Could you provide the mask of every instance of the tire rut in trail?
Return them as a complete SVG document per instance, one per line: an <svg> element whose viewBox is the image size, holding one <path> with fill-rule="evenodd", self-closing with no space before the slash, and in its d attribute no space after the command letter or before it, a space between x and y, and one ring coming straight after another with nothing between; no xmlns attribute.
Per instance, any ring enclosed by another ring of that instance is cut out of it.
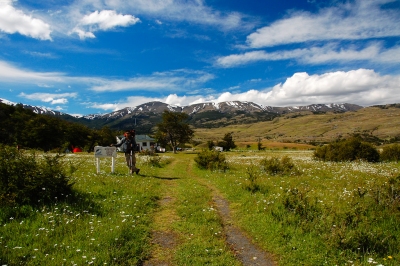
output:
<svg viewBox="0 0 400 266"><path fill-rule="evenodd" d="M192 172L193 163L188 165L187 172L196 179L211 190L213 195L213 201L222 221L223 228L227 243L233 251L235 255L241 263L245 266L276 266L275 262L271 259L272 255L262 249L253 243L249 237L239 228L233 224L231 219L229 203L226 199L222 197L217 189L206 182L201 180Z"/></svg>
<svg viewBox="0 0 400 266"><path fill-rule="evenodd" d="M244 266L255 266L259 265L266 266L274 266L275 264L271 258L270 260L271 255L254 244L248 236L246 236L244 232L237 227L232 224L230 214L229 204L227 200L219 196L214 196L213 199L218 212L219 212L223 225L227 243L231 248L234 252L236 257L241 261Z"/></svg>
<svg viewBox="0 0 400 266"><path fill-rule="evenodd" d="M171 266L174 250L179 243L179 238L177 234L170 229L173 222L179 219L175 212L173 205L176 199L174 193L174 189L177 184L175 180L166 178L162 181L165 188L163 196L159 201L160 208L154 216L154 221L156 229L151 232L151 242L153 249L149 258L140 265L145 266ZM171 168L176 164L173 162L170 166Z"/></svg>

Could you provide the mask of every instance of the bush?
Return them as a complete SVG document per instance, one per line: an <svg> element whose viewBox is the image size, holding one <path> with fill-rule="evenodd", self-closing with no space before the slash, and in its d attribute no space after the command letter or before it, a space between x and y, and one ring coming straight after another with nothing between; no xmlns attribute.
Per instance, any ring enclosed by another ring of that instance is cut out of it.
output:
<svg viewBox="0 0 400 266"><path fill-rule="evenodd" d="M251 164L247 167L246 168L246 173L248 176L248 184L246 184L244 185L245 189L251 192L255 192L260 190L260 186L258 181L259 177L259 167L253 164Z"/></svg>
<svg viewBox="0 0 400 266"><path fill-rule="evenodd" d="M392 145L391 145L384 147L380 155L381 160L384 161L396 161L396 162L400 161L400 145L398 144L394 144Z"/></svg>
<svg viewBox="0 0 400 266"><path fill-rule="evenodd" d="M45 156L39 160L34 153L27 154L12 147L0 146L0 203L4 206L31 205L39 205L49 203L63 198L70 194L72 184L70 178L66 172L67 167L61 159L62 155L50 156Z"/></svg>
<svg viewBox="0 0 400 266"><path fill-rule="evenodd" d="M195 159L195 163L196 162L198 167L202 169L215 170L219 169L220 170L226 170L228 167L225 156L223 153L213 150L203 150L203 151L199 153Z"/></svg>
<svg viewBox="0 0 400 266"><path fill-rule="evenodd" d="M330 144L323 146L317 148L314 153L314 158L319 159L325 161L331 161L340 162L347 161L362 160L370 162L378 162L380 158L379 153L373 145L369 143L360 141L358 138L352 138L347 140L340 140Z"/></svg>
<svg viewBox="0 0 400 266"><path fill-rule="evenodd" d="M291 157L285 156L280 159L276 157L266 158L261 161L261 166L264 170L267 173L271 175L298 175L299 171L292 161Z"/></svg>

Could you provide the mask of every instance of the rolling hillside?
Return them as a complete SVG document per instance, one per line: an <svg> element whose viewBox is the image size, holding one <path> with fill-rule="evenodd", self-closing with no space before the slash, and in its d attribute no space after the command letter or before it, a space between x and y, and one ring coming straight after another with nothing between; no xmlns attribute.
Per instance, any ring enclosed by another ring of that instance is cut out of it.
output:
<svg viewBox="0 0 400 266"><path fill-rule="evenodd" d="M220 139L228 132L232 132L236 142L241 143L256 143L260 137L263 143L271 142L300 143L319 143L332 141L340 137L348 137L349 135L357 133L379 138L382 143L393 141L400 140L400 109L398 105L386 105L388 106L367 107L354 112L336 113L327 112L327 113L316 114L309 112L286 114L269 121L247 124L232 125L220 128L196 129L196 137L199 141L216 140Z"/></svg>

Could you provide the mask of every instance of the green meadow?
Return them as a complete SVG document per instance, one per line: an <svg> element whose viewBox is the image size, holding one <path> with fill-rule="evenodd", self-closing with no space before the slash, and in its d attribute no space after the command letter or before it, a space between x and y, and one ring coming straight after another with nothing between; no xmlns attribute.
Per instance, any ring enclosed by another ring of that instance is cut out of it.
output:
<svg viewBox="0 0 400 266"><path fill-rule="evenodd" d="M101 172L97 175L94 153L69 154L62 157L77 168L72 175L73 200L55 201L51 204L39 207L23 206L7 215L4 207L0 207L0 265L144 265L151 259L171 265L242 265L225 241L224 231L221 214L216 208L212 197L216 195L230 201L231 222L238 227L257 245L272 255L277 265L400 265L400 182L399 163L333 162L321 162L313 159L313 151L286 150L234 151L224 153L229 167L226 171L200 170L195 164L196 153L160 154L157 159L146 156L138 156L139 175L129 175L123 156L119 154L116 160L115 172L111 174L111 159L101 159ZM290 157L297 170L295 174L271 175L260 166L263 159ZM169 236L167 247L153 241L157 231Z"/></svg>

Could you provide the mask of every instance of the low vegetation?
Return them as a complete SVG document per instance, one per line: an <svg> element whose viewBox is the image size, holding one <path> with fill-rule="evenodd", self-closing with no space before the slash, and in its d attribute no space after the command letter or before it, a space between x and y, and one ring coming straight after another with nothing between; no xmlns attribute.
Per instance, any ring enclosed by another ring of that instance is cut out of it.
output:
<svg viewBox="0 0 400 266"><path fill-rule="evenodd" d="M46 265L89 264L136 265L143 264L157 249L151 241L156 212L164 208L158 204L163 199L173 199L168 211L174 218L166 230L177 238L170 252L170 263L176 265L240 265L224 241L222 226L212 200L212 193L217 193L229 200L231 208L231 222L239 227L261 247L273 254L278 265L380 265L391 266L399 264L400 174L398 162L394 160L370 163L366 160L326 161L314 159L313 151L273 150L237 152L221 152L205 150L197 154L179 154L167 153L152 157L148 155L137 157L142 175L129 175L122 155L117 157L115 173L108 172L110 162L102 158L103 171L96 175L93 154L71 154L64 156L45 154L25 155L32 160L28 165L43 165L52 169L52 175L65 177L67 190L55 196L51 194L47 201L41 203L13 200L13 207L2 204L0 208L0 264L5 265ZM21 159L9 160L7 168L17 170ZM6 195L3 184L1 199ZM24 168L28 175L31 169ZM41 188L49 188L42 183ZM225 171L208 171L222 169Z"/></svg>
<svg viewBox="0 0 400 266"><path fill-rule="evenodd" d="M202 169L215 170L224 170L228 169L228 165L226 161L225 154L215 150L203 150L203 151L199 153L195 159L195 163L196 162L198 167Z"/></svg>
<svg viewBox="0 0 400 266"><path fill-rule="evenodd" d="M72 191L72 182L71 175L74 170L73 166L69 165L66 161L62 160L62 156L58 155L54 156L41 155L30 152L18 151L15 147L11 147L0 145L0 204L4 206L13 207L24 205L34 205L34 206L46 204L58 200L64 200Z"/></svg>
<svg viewBox="0 0 400 266"><path fill-rule="evenodd" d="M400 160L400 145L398 144L393 144L383 147L380 157L382 161L392 161L399 162Z"/></svg>
<svg viewBox="0 0 400 266"><path fill-rule="evenodd" d="M285 156L281 158L275 156L268 158L264 158L260 163L262 169L269 175L287 175L289 176L294 175L298 175L299 173L298 169L297 168L294 164L291 158L287 156Z"/></svg>
<svg viewBox="0 0 400 266"><path fill-rule="evenodd" d="M362 141L354 136L353 138L341 140L323 146L317 147L314 153L314 157L321 160L325 161L329 161L340 162L347 161L364 160L370 162L377 162L381 159L379 153L375 147L371 144L367 142Z"/></svg>

